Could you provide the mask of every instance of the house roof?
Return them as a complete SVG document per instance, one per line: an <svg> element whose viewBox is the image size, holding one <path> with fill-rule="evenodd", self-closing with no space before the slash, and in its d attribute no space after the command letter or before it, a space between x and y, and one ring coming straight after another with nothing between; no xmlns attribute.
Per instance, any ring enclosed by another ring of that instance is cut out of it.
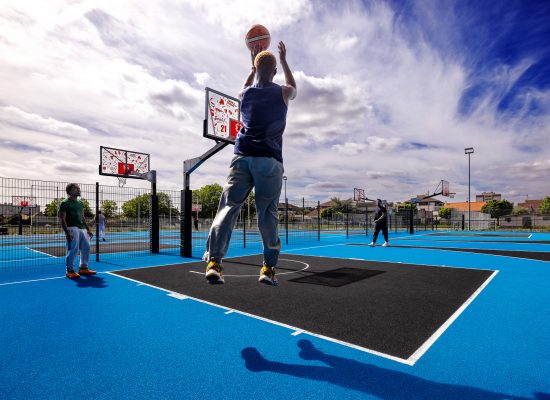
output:
<svg viewBox="0 0 550 400"><path fill-rule="evenodd" d="M456 202L454 203L445 203L445 207L452 208L458 211L468 211L468 202ZM470 206L470 210L473 211L480 212L482 207L486 204L486 202L480 201L472 201Z"/></svg>
<svg viewBox="0 0 550 400"><path fill-rule="evenodd" d="M532 210L538 210L540 206L543 201L542 199L538 200L526 200L526 201L522 203L518 203L518 205L519 207L523 207Z"/></svg>

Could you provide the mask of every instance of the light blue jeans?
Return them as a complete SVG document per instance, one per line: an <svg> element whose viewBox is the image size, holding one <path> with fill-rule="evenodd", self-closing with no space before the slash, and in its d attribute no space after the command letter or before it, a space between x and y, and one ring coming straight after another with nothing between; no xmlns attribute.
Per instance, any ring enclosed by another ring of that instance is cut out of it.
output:
<svg viewBox="0 0 550 400"><path fill-rule="evenodd" d="M255 188L255 199L258 223L258 227L262 238L264 251L264 261L268 266L275 267L277 263L281 247L281 243L278 233L278 216L277 211L282 184L282 178L284 170L282 163L273 158L267 157L238 156L233 157L231 164L228 177L224 186L217 213L210 230L206 245L206 251L203 257L204 260L214 259L219 261L225 257L234 228L242 206L252 189Z"/></svg>
<svg viewBox="0 0 550 400"><path fill-rule="evenodd" d="M66 265L67 270L74 270L76 259L80 251L80 268L87 268L88 266L90 250L90 239L86 230L84 229L79 229L78 227L70 226L69 225L68 229L72 236L72 240L69 242L67 242L67 246Z"/></svg>

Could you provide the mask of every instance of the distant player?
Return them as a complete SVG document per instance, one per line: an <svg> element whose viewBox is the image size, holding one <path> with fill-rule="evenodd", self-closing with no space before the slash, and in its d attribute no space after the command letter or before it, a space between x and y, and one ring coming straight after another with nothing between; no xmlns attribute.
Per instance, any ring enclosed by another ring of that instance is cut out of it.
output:
<svg viewBox="0 0 550 400"><path fill-rule="evenodd" d="M66 269L66 277L72 279L78 278L82 275L91 275L96 274L96 271L91 270L88 266L90 249L90 240L93 235L86 223L84 216L84 205L82 201L77 198L81 195L79 184L73 183L69 183L66 187L66 192L69 197L61 202L58 214L61 224L66 236L67 244ZM80 250L80 266L77 274L74 269L76 258Z"/></svg>
<svg viewBox="0 0 550 400"><path fill-rule="evenodd" d="M377 199L377 208L375 214L375 230L372 241L368 246L375 246L379 232L382 230L384 236L385 242L382 246L385 247L389 246L388 233L388 226L387 221L388 221L386 208L385 208L381 199Z"/></svg>
<svg viewBox="0 0 550 400"><path fill-rule="evenodd" d="M98 213L96 220L99 225L99 239L103 241L106 241L105 237L106 221L105 217L100 210Z"/></svg>
<svg viewBox="0 0 550 400"><path fill-rule="evenodd" d="M208 263L205 276L210 284L224 283L222 261L227 252L232 232L242 205L254 187L259 229L262 237L264 252L264 262L260 271L259 282L274 286L278 284L274 273L281 247L278 231L278 219L277 210L282 184L283 171L282 138L286 123L288 104L296 95L296 84L286 60L286 48L283 42L278 43L280 63L284 72L285 84L281 86L272 82L277 70L276 57L268 51L259 51L258 46L251 51L253 65L240 94L243 126L236 139L234 152L236 156L231 161L229 173L220 201L218 210L210 230L204 258ZM257 83L253 83L256 75Z"/></svg>

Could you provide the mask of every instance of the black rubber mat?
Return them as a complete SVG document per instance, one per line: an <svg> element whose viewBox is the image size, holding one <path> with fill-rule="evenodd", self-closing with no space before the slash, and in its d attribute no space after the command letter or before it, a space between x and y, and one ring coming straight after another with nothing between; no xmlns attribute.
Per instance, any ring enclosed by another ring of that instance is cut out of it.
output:
<svg viewBox="0 0 550 400"><path fill-rule="evenodd" d="M100 253L116 253L149 250L149 243L145 242L126 242L122 243L110 243L100 244ZM64 257L67 252L65 245L51 245L53 246L31 247L33 250L57 257ZM160 244L159 249L176 248L180 245L179 244ZM91 246L90 254L95 254L95 244Z"/></svg>
<svg viewBox="0 0 550 400"><path fill-rule="evenodd" d="M347 268L339 268L332 270L304 276L289 280L293 282L328 286L333 287L339 287L375 276L385 272L381 271L353 268Z"/></svg>
<svg viewBox="0 0 550 400"><path fill-rule="evenodd" d="M429 266L295 255L282 254L276 270L280 285L274 288L257 282L262 257L258 255L226 259L224 263L225 285L208 285L204 277L205 264L200 262L118 271L116 274L171 291L203 300L232 309L248 313L314 333L401 358L408 359L494 272L483 270ZM324 273L345 268L344 274L351 274L351 270L368 271L371 276L339 287L332 287L320 284L302 283L299 278L320 276Z"/></svg>
<svg viewBox="0 0 550 400"><path fill-rule="evenodd" d="M550 252L519 251L515 250L506 250L484 249L479 249L451 247L416 246L400 245L393 245L392 243L391 247L398 248L411 248L422 249L437 250L472 253L496 255L500 256L511 257L544 261L550 261ZM359 243L351 244L345 244L351 246L369 246L365 243Z"/></svg>

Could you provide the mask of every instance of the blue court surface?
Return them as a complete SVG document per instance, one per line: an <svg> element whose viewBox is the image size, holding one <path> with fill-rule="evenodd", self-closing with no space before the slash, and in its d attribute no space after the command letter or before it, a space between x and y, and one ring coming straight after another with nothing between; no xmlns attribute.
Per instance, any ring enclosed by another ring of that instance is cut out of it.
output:
<svg viewBox="0 0 550 400"><path fill-rule="evenodd" d="M73 281L64 278L64 265L8 269L0 270L0 338L2 345L0 399L417 399L550 399L550 261L544 261L550 253L550 234L502 232L425 232L390 236L391 247L369 247L370 237L359 235L325 234L320 242L311 240L284 246L281 257L306 256L327 262L336 258L342 267L348 260L387 264L386 272L363 281L324 289L328 304L336 293L356 293L357 284L374 285L379 277L386 279L387 290L392 290L390 265L403 264L399 272L407 274L407 264L420 270L432 267L490 271L487 275L418 348L412 357L401 358L280 321L203 299L201 291L231 290L232 279L228 276L224 287L212 287L199 278L192 296L117 275L113 272L181 264L182 271L201 260L197 248L192 259L179 257L177 250L167 254L112 258L91 265L99 274ZM249 288L239 282L240 298L246 300L248 295L265 310L271 307L326 312L308 303L307 290L297 299L282 295L289 282L281 280L281 287L260 286L251 278ZM412 300L432 295L416 288L430 286L433 294L438 291L437 282L423 281L420 287L413 278L399 295ZM367 324L374 310L386 307L374 301L358 305L361 310L348 317ZM227 257L239 257L261 253L260 243L254 242L246 247L233 245ZM395 340L406 333L381 320L377 332ZM423 308L417 315L431 311ZM354 327L342 326L344 332Z"/></svg>

